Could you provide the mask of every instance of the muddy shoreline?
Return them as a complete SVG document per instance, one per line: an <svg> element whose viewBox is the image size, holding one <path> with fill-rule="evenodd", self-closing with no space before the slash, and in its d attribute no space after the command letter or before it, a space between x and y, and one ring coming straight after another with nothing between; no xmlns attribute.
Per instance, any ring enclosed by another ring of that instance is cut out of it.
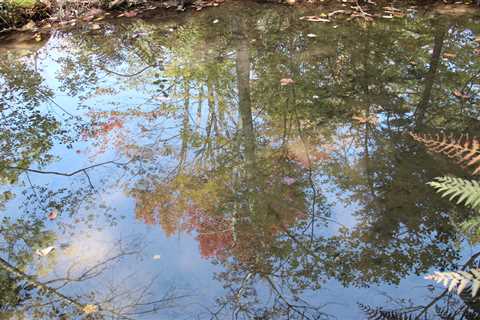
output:
<svg viewBox="0 0 480 320"><path fill-rule="evenodd" d="M222 5L226 2L233 2L242 0L206 0L195 1L182 8L178 6L178 1L149 1L128 5L126 1L121 2L117 1L120 5L105 7L97 6L90 2L90 5L68 11L63 8L55 8L51 2L49 6L43 5L36 8L21 10L13 14L18 14L15 25L9 25L5 23L5 19L0 19L0 41L5 43L20 33L24 33L21 38L41 39L41 34L51 29L68 27L72 27L78 24L90 24L92 29L97 28L97 22L110 19L149 18L158 16L163 17L178 17L186 12L193 14L197 12ZM318 10L322 14L311 17L320 21L331 19L356 19L370 21L377 19L388 19L402 17L410 11L429 12L445 15L480 15L480 7L473 3L462 3L446 4L442 2L428 1L406 2L401 3L388 1L374 1L360 2L356 0L318 1L293 0L288 2L257 0L247 0L253 2L271 6L278 5L294 8ZM42 0L42 3L46 3L51 0Z"/></svg>

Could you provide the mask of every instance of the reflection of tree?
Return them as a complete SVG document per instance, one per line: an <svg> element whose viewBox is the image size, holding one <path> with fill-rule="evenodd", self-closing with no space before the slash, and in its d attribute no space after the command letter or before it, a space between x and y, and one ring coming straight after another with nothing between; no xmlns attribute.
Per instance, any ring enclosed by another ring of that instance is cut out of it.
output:
<svg viewBox="0 0 480 320"><path fill-rule="evenodd" d="M150 118L139 127L144 141L160 141L154 146L135 142L127 137L122 146L125 154L134 150L151 164L131 193L137 199L136 216L150 224L160 224L168 235L187 230L196 234L202 254L226 266L226 271L218 276L231 288L230 307L235 305L247 314L254 309L256 280L274 292L288 288L297 293L307 288L319 288L324 277L333 277L346 284L366 285L384 281L395 283L412 272L421 273L433 266L445 267L458 258L454 245L456 238L443 202L432 203L433 192L424 184L446 167L446 162L436 166L410 141L401 134L414 124L413 110L421 109L428 92L429 110L425 123L445 124L444 117L439 115L435 106L453 113L454 102L437 99L450 91L473 69L459 60L458 67L462 73L441 77L447 66L439 58L438 33L432 34L423 23L397 26L382 25L360 32L347 27L334 33L318 32L318 38L308 39L297 31L303 28L295 17L268 11L257 16L227 19L218 41L212 42L208 31L192 23L177 29L171 46L158 40L166 51L171 50L173 58L165 67L165 78L173 78L168 96L171 100L152 109L160 118L176 120L179 136L167 135L160 125L161 121ZM342 228L333 236L320 236L319 225L328 220L324 215L326 207L320 182L324 178L342 194L338 200L358 207L354 215L358 222L352 229ZM352 115L379 118L379 125L366 124L351 128ZM444 32L442 38L444 45L460 51L459 40ZM148 118L128 112L123 115L126 122L136 123ZM418 77L431 78L432 70L441 86L419 82ZM324 51L316 49L320 41L334 43L336 47ZM280 78L294 78L295 85L279 87ZM245 25L269 29L264 35ZM161 162L174 164L163 170L157 169ZM224 44L234 49L230 60ZM209 40L209 56L201 51ZM289 304L276 293L286 311ZM447 124L457 128L463 120ZM434 62L428 50L433 43ZM156 35L153 30L149 38L155 43ZM176 97L183 102L175 104Z"/></svg>
<svg viewBox="0 0 480 320"><path fill-rule="evenodd" d="M114 317L120 319L130 319L136 315L154 313L171 306L180 298L172 291L168 291L162 298L155 300L147 300L151 282L136 288L125 289L120 286L116 287L112 284L107 288L97 283L103 275L122 260L139 253L132 248L125 248L121 245L109 255L98 262L80 268L77 261L73 262L65 271L64 275L44 281L37 280L38 276L28 274L6 260L0 257L0 275L5 275L6 280L2 277L2 283L7 285L2 288L2 306L4 314L30 315L36 319L41 319L55 317L79 317L85 314L92 314L95 318L100 319L107 317ZM85 283L89 289L81 295L64 293L72 290Z"/></svg>
<svg viewBox="0 0 480 320"><path fill-rule="evenodd" d="M400 307L393 309L388 309L366 305L359 303L359 308L367 315L368 319L415 319L447 319L451 320L464 319L469 320L477 319L480 314L480 306L478 298L472 298L470 294L464 293L457 295L454 290L444 289L441 293L427 299L426 303L422 305L418 304L414 301L405 304L406 299L400 299L397 303ZM463 264L461 270L464 271L478 266L478 259L480 252L476 252Z"/></svg>
<svg viewBox="0 0 480 320"><path fill-rule="evenodd" d="M431 59L429 63L429 68L425 76L425 86L418 106L415 111L416 117L417 126L422 125L425 117L425 113L430 106L431 99L433 86L435 81L440 59L441 59L442 48L445 36L446 30L441 26L439 31L435 32L433 49Z"/></svg>
<svg viewBox="0 0 480 320"><path fill-rule="evenodd" d="M479 66L472 57L473 45L458 26L442 24L434 27L422 20L378 24L366 30L359 30L357 25L340 27L333 32L323 26L304 25L291 11L254 10L246 15L235 9L217 24L211 24L209 13L198 14L191 22L175 26L175 32L166 32L168 25L136 21L124 29L122 24L113 25L107 34L98 34L84 41L71 37L69 44L80 49L61 61L63 89L71 94L81 95L92 125L82 131L84 139L95 144L95 156L114 148L120 157L140 160L123 167L131 180L124 186L136 202L136 218L150 224L159 224L168 236L181 232L190 232L198 239L201 255L225 267L217 276L227 287L229 294L219 300L219 309L247 317L313 317L321 313L307 301L301 301L302 293L321 288L323 279L334 278L346 285L366 286L373 283L395 283L411 273L421 274L432 267L446 267L459 260L451 220L461 219L464 213L441 201L434 201L434 193L424 184L448 168L448 164L428 157L402 133L421 124L427 131L439 127L465 131L477 128L478 109L473 107L478 95L477 79L471 75ZM348 207L356 224L351 228L343 227L330 234L321 228L332 223L326 198L329 187L339 194L334 201ZM119 91L139 91L145 100L137 107L120 105L116 110L96 110L95 105L104 95L115 100ZM465 113L458 113L458 102L451 93L467 83L473 98L462 103ZM55 121L49 118L32 118L43 136L54 133ZM23 162L16 158L5 165L26 170L37 159ZM25 127L19 127L14 143L24 143L31 134ZM441 59L442 50L457 51L458 59L448 62ZM378 119L378 123L352 124L352 116ZM107 90L99 79L107 75L116 90ZM281 87L280 79L293 78L294 83ZM39 146L41 160L51 144ZM72 197L71 207L80 200L83 191ZM264 291L272 293L273 301L264 302ZM65 195L51 205L64 204ZM310 38L305 35L314 31L317 37ZM213 311L213 317L222 318L222 314Z"/></svg>

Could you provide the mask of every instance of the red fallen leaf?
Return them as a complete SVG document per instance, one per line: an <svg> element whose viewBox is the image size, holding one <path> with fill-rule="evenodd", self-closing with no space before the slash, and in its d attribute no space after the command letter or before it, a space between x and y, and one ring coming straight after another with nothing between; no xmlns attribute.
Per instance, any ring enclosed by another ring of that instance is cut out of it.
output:
<svg viewBox="0 0 480 320"><path fill-rule="evenodd" d="M280 80L280 84L283 86L290 85L295 83L295 81L289 78L284 78Z"/></svg>
<svg viewBox="0 0 480 320"><path fill-rule="evenodd" d="M129 12L125 12L124 15L125 17L129 17L128 18L137 16L138 12L134 11L127 11Z"/></svg>
<svg viewBox="0 0 480 320"><path fill-rule="evenodd" d="M55 220L57 218L58 214L57 210L53 209L52 209L48 215L48 219L51 220Z"/></svg>

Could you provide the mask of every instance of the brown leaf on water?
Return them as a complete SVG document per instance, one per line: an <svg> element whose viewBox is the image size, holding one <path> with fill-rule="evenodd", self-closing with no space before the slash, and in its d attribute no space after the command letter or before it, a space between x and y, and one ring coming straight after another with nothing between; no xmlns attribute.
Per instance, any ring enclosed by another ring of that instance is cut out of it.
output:
<svg viewBox="0 0 480 320"><path fill-rule="evenodd" d="M90 314L94 313L98 311L98 307L94 305L90 304L88 304L84 306L82 310L85 314Z"/></svg>
<svg viewBox="0 0 480 320"><path fill-rule="evenodd" d="M27 24L23 25L19 30L20 31L31 31L35 29L36 27L36 25L34 21L30 20Z"/></svg>
<svg viewBox="0 0 480 320"><path fill-rule="evenodd" d="M316 163L320 161L324 161L330 159L329 153L333 152L332 146L322 146L308 141L296 140L288 144L288 152L289 158L293 160L298 163L301 167L305 168L309 168ZM287 180L286 182L292 182Z"/></svg>
<svg viewBox="0 0 480 320"><path fill-rule="evenodd" d="M386 6L382 8L386 11L393 11L400 12L403 10L394 7L388 6Z"/></svg>
<svg viewBox="0 0 480 320"><path fill-rule="evenodd" d="M336 10L331 12L326 15L330 18L338 14L342 14L346 15L351 14L351 10Z"/></svg>
<svg viewBox="0 0 480 320"><path fill-rule="evenodd" d="M90 15L88 16L84 16L82 19L83 21L88 22L92 21L94 18L94 16Z"/></svg>
<svg viewBox="0 0 480 320"><path fill-rule="evenodd" d="M300 17L300 20L304 20L312 22L330 22L330 20L325 18L323 18L319 16L304 16Z"/></svg>
<svg viewBox="0 0 480 320"><path fill-rule="evenodd" d="M56 219L58 215L58 211L56 209L52 209L48 215L49 216L47 216L49 220L54 220Z"/></svg>
<svg viewBox="0 0 480 320"><path fill-rule="evenodd" d="M375 116L353 116L352 119L356 121L360 124L369 124L376 125L378 122L378 118Z"/></svg>
<svg viewBox="0 0 480 320"><path fill-rule="evenodd" d="M138 12L134 11L128 11L124 13L124 16L130 18L130 17L134 17L137 16Z"/></svg>
<svg viewBox="0 0 480 320"><path fill-rule="evenodd" d="M454 90L453 93L454 96L458 98L463 100L467 100L470 99L470 96L467 94L459 90Z"/></svg>
<svg viewBox="0 0 480 320"><path fill-rule="evenodd" d="M280 80L280 84L283 86L290 85L294 84L295 82L293 79L289 78L284 78Z"/></svg>
<svg viewBox="0 0 480 320"><path fill-rule="evenodd" d="M119 18L121 17L125 17L129 18L134 17L138 15L138 12L133 10L129 11L122 13L116 16Z"/></svg>
<svg viewBox="0 0 480 320"><path fill-rule="evenodd" d="M445 59L452 59L456 58L457 54L453 53L444 52L442 56Z"/></svg>

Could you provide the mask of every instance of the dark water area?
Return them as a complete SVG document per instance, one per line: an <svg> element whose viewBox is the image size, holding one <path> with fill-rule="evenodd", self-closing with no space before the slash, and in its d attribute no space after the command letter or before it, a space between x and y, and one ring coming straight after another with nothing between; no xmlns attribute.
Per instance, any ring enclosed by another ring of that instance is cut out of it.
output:
<svg viewBox="0 0 480 320"><path fill-rule="evenodd" d="M474 179L469 172L444 155L430 152L408 132L480 136L480 71L479 16L449 17L409 12L405 18L379 19L372 23L355 21L311 22L300 17L320 13L287 7L234 3L202 11L160 18L101 21L46 33L35 40L0 44L0 319L480 319L477 300L444 291L444 286L423 278L430 273L476 266L479 249L475 240L458 227L476 213L441 196L426 183L445 175Z"/></svg>

